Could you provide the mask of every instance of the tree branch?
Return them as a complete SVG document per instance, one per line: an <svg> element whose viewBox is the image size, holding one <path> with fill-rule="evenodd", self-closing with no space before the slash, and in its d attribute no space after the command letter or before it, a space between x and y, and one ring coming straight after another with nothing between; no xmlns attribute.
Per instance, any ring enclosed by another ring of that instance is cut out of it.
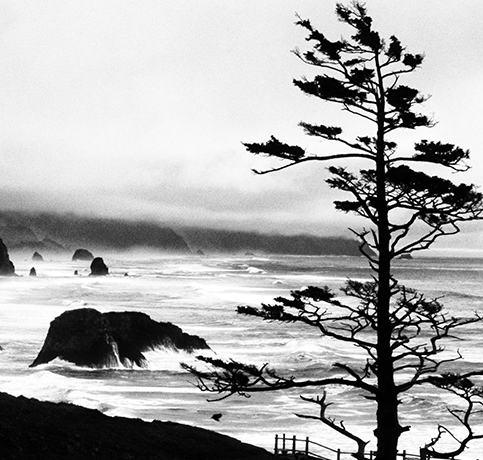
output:
<svg viewBox="0 0 483 460"><path fill-rule="evenodd" d="M288 164L275 168L271 168L267 170L252 170L255 174L262 175L283 170L290 167L307 162L314 161L326 161L344 159L354 158L367 159L374 161L374 159L371 155L359 153L348 153L344 154L336 154L324 156L315 156L305 157L295 161L293 161Z"/></svg>
<svg viewBox="0 0 483 460"><path fill-rule="evenodd" d="M326 402L326 392L324 391L321 398L319 395L315 398L311 398L300 396L303 401L314 403L320 407L320 412L319 417L315 416L296 414L295 415L301 418L318 420L330 428L353 441L357 444L357 453L352 455L357 459L364 460L365 458L365 448L368 443L347 429L342 421L338 423L333 419L326 416L326 411L330 404Z"/></svg>

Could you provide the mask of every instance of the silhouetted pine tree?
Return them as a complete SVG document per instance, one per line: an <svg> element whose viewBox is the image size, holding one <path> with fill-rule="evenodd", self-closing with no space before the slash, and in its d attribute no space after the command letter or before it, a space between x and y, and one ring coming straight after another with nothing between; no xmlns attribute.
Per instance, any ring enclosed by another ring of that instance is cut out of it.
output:
<svg viewBox="0 0 483 460"><path fill-rule="evenodd" d="M439 237L457 233L461 222L480 218L482 211L482 196L473 185L460 184L422 171L423 165L438 165L454 171L466 171L469 152L452 144L422 140L415 144L413 152L401 153L390 135L395 131L433 126L433 121L416 110L426 99L419 90L401 83L404 77L418 69L423 61L423 54L409 54L395 35L384 41L374 27L363 3L353 2L350 6L336 5L337 18L352 29L351 38L331 41L308 20L298 18L297 24L308 32L307 40L312 46L308 52L296 50L295 54L305 63L319 70L320 74L311 79L302 78L293 82L303 93L338 105L345 111L372 124L373 130L354 138L344 134L342 127L300 122L307 135L324 140L328 150L322 153L312 153L299 146L287 144L272 136L266 143L245 143L248 152L284 160L282 165L256 173L267 174L308 162L331 162L328 186L351 194L351 199L334 202L338 210L357 214L366 220L368 226L356 232L361 249L374 273L373 282L348 281L341 296L337 296L326 287L310 287L276 299L274 304L257 308L241 306L237 312L288 323L303 323L319 330L323 339L328 337L364 350L368 359L357 367L341 362L333 364L337 372L334 377L316 376L309 379L281 376L267 365L259 367L211 358L199 358L213 366L207 371L185 366L199 378L199 387L225 397L233 394L339 385L358 389L376 404L375 434L378 460L396 460L399 436L410 429L399 423L400 396L413 388L428 385L461 397L462 406L449 410L467 434L458 438L453 452L436 452L436 444L449 429L439 426L437 436L426 444L426 450L441 459L462 453L470 440L483 437L473 429L473 419L481 402L482 390L469 379L483 373L481 368L461 375L444 372L445 364L462 358L458 351L451 357L441 355L444 341L469 324L482 321L483 317L456 318L445 314L438 299L429 300L414 290L401 285L393 275L391 265L395 258L429 248ZM326 414L327 404L325 390L319 398L302 398L319 406L319 416L299 415L318 420L358 443L356 458L365 460L366 441ZM352 173L343 164L352 159L366 160L367 168ZM330 151L332 143L346 146L348 152Z"/></svg>

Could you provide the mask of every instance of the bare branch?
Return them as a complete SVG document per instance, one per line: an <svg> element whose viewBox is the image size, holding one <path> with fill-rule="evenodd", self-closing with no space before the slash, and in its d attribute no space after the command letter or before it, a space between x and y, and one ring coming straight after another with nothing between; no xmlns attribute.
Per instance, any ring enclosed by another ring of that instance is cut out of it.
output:
<svg viewBox="0 0 483 460"><path fill-rule="evenodd" d="M320 407L320 412L319 416L294 414L301 418L318 420L340 434L348 438L357 444L357 452L354 456L354 458L364 460L365 458L365 449L369 441L365 441L350 431L346 429L342 421L338 423L334 419L330 418L326 415L326 411L330 404L326 402L326 392L324 391L321 397L311 398L300 396L303 401L314 403Z"/></svg>
<svg viewBox="0 0 483 460"><path fill-rule="evenodd" d="M336 154L324 156L311 156L302 158L296 161L293 161L280 167L272 168L265 170L261 171L257 170L252 171L257 174L262 175L269 173L280 171L293 166L307 162L316 161L325 161L345 159L353 158L368 159L374 161L374 159L371 155L367 154L359 153L347 153L343 154Z"/></svg>

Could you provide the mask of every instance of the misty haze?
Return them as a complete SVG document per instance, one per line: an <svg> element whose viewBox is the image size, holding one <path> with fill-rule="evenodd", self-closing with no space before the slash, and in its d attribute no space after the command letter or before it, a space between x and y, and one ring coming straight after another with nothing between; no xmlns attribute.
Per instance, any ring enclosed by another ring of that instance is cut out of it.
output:
<svg viewBox="0 0 483 460"><path fill-rule="evenodd" d="M170 460L253 459L395 460L399 458L477 460L483 450L482 274L483 258L482 129L478 129L483 42L482 1L331 2L316 0L220 1L129 0L17 1L0 0L0 149L0 413L0 457L7 459L165 458Z"/></svg>

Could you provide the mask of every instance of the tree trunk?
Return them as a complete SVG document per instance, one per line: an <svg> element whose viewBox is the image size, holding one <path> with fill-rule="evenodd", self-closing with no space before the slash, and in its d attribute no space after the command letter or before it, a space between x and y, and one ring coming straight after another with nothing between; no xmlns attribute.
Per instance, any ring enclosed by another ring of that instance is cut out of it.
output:
<svg viewBox="0 0 483 460"><path fill-rule="evenodd" d="M379 254L378 267L377 336L377 367L378 393L376 398L377 404L377 426L375 433L377 440L377 453L376 460L396 460L397 454L398 440L401 433L401 429L398 419L398 397L394 381L394 371L391 344L391 338L392 328L390 320L391 282L391 267L390 234L386 193L386 170L384 125L385 111L385 102L384 87L380 72L379 63L376 55L376 65L379 71L379 94L377 146L376 186L378 218L378 250Z"/></svg>
<svg viewBox="0 0 483 460"><path fill-rule="evenodd" d="M394 372L391 345L391 338L392 326L389 318L391 294L391 256L389 246L390 238L387 221L387 208L385 196L381 196L381 205L379 209L379 240L378 295L377 312L378 324L377 353L378 357L377 372L378 384L377 407L377 426L376 435L378 442L377 460L396 460L398 440L401 433L398 417L398 399L394 381Z"/></svg>
<svg viewBox="0 0 483 460"><path fill-rule="evenodd" d="M398 440L401 430L398 419L398 400L394 380L394 372L391 345L391 325L389 317L391 294L391 256L389 250L389 233L387 227L387 208L385 217L380 207L379 219L380 223L379 236L379 259L378 276L379 280L377 311L378 324L377 353L378 357L377 370L378 385L377 406L377 425L376 436L378 440L378 447L377 460L396 460Z"/></svg>

